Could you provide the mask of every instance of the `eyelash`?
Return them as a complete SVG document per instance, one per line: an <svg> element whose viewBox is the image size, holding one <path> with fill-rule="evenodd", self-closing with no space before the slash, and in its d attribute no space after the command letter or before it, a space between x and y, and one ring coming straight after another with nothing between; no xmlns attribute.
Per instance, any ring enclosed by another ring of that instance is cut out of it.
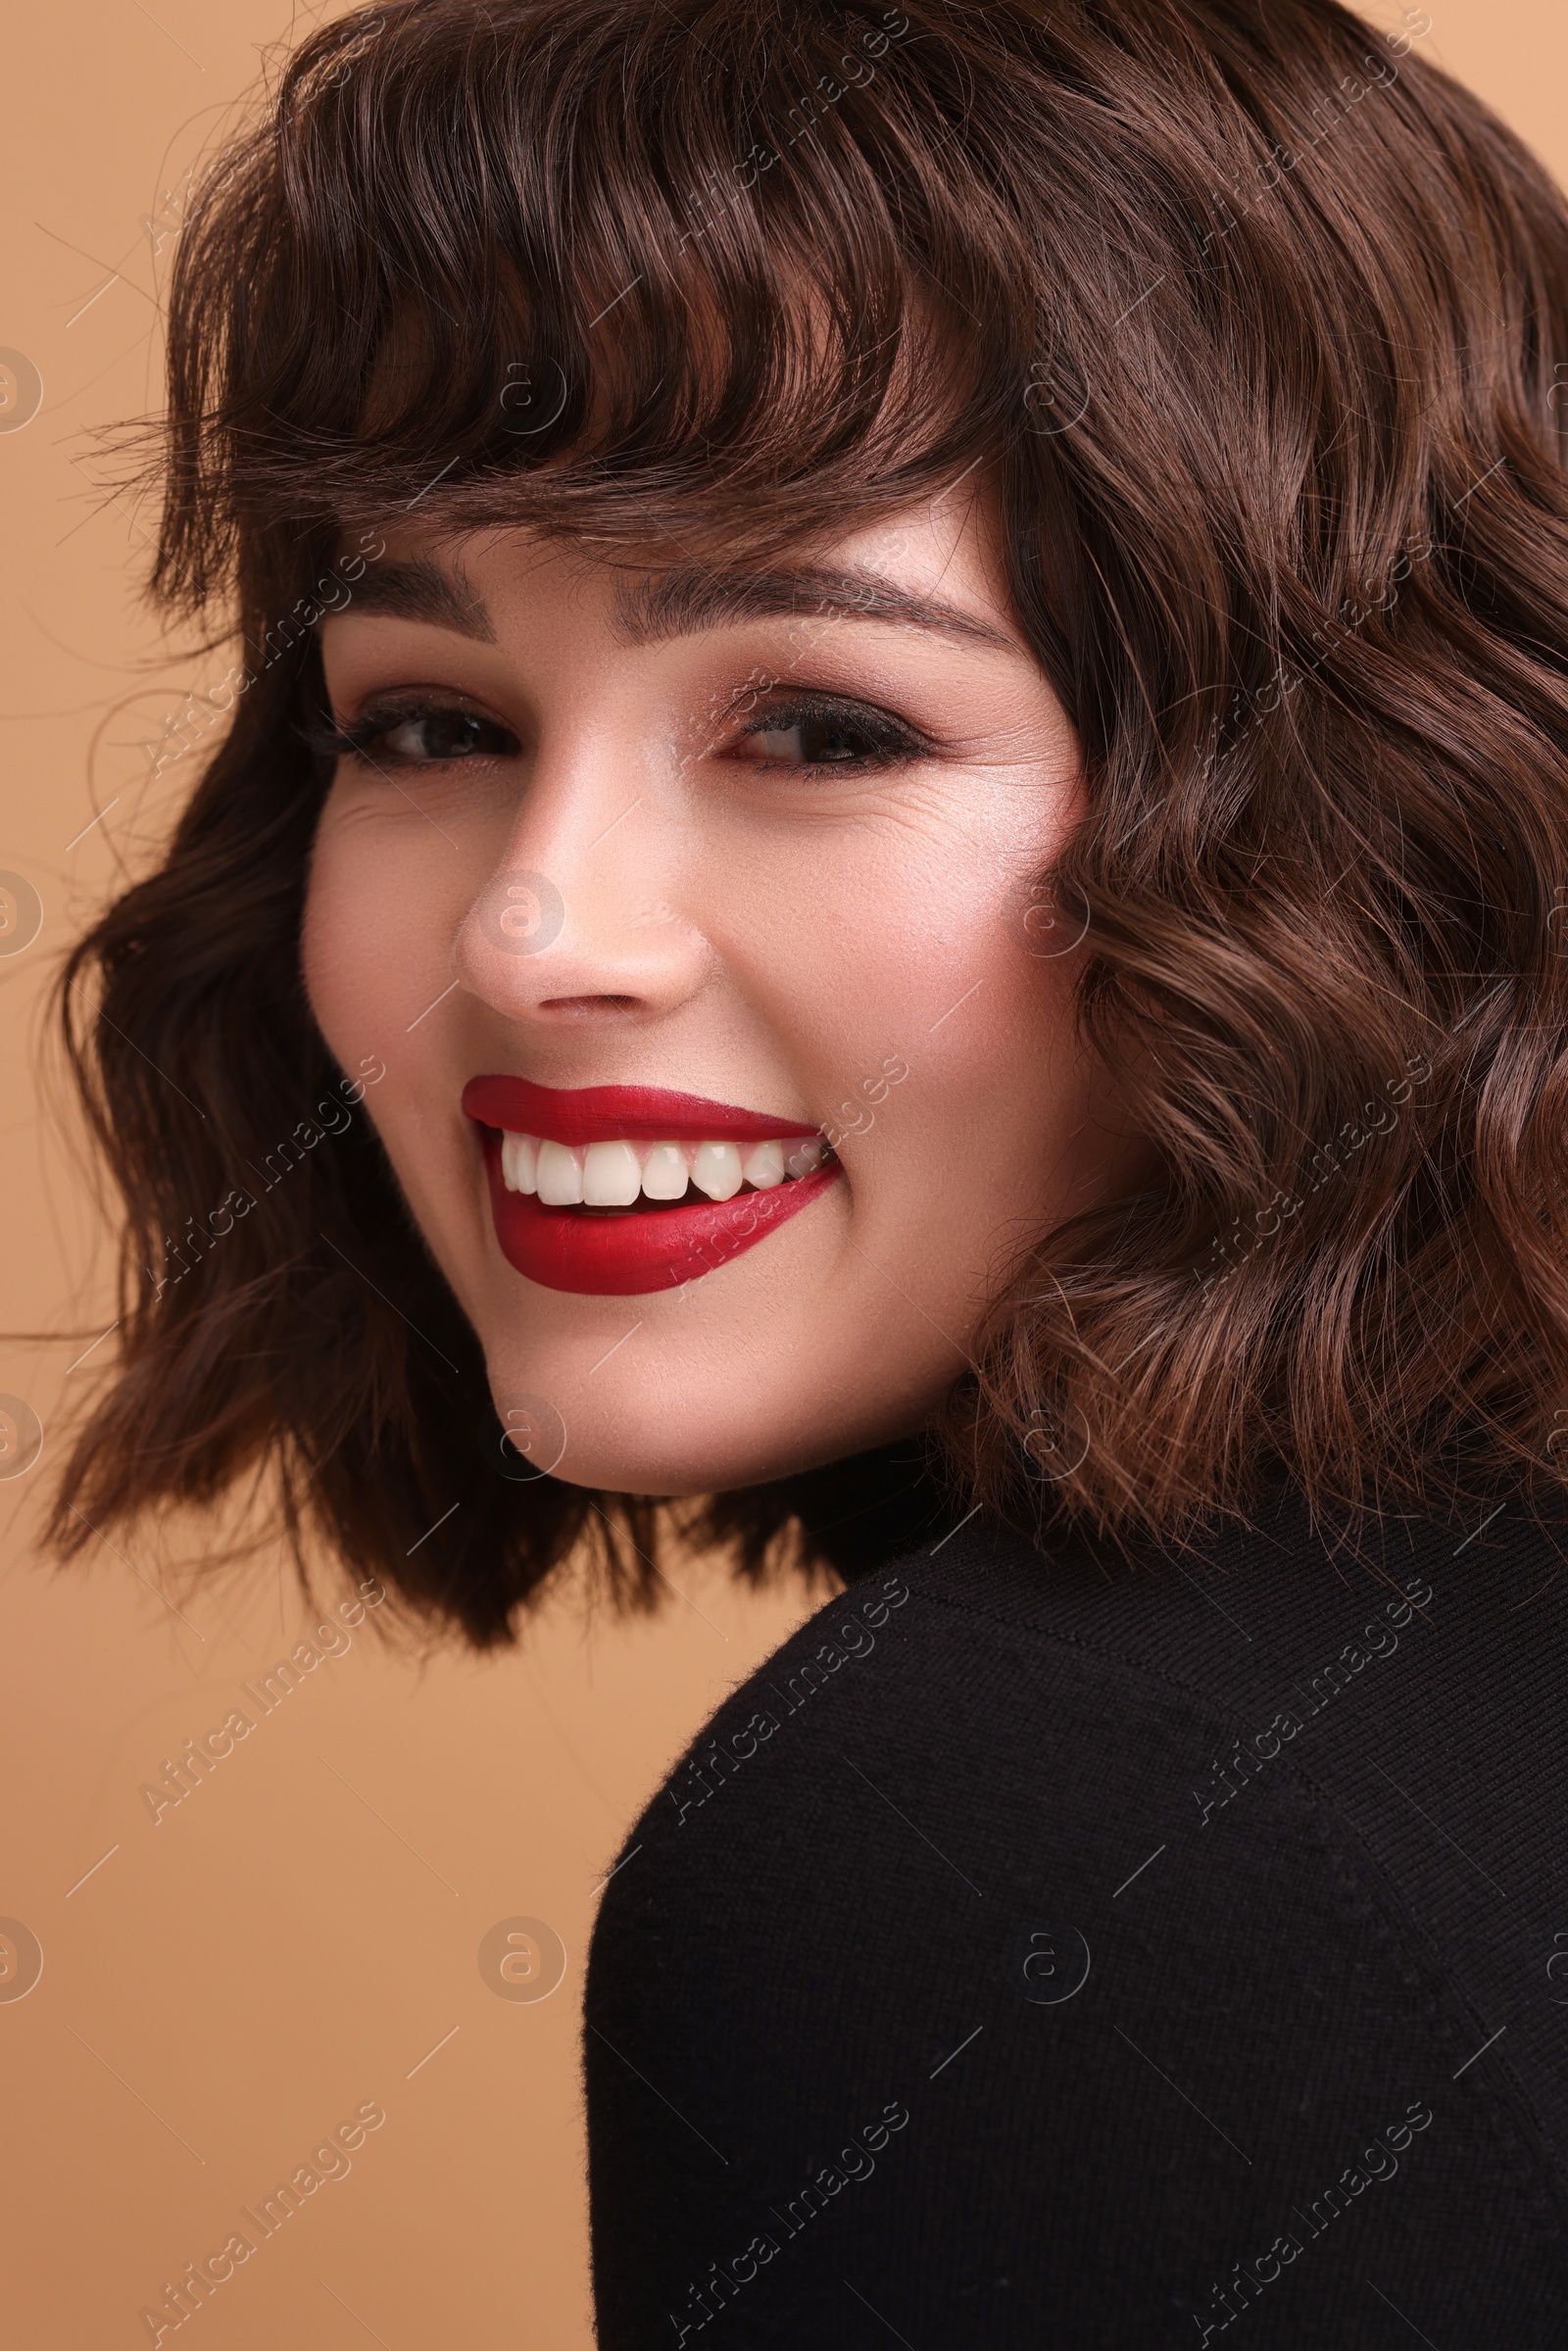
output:
<svg viewBox="0 0 1568 2351"><path fill-rule="evenodd" d="M450 766L480 759L514 757L519 747L511 730L457 701L428 700L371 707L351 724L309 727L303 730L309 746L323 759L356 758L373 768ZM885 768L929 756L932 746L917 729L877 707L842 697L807 694L775 706L759 708L755 695L746 713L755 720L735 738L739 743L761 733L783 733L812 723L835 727L865 745L864 751L850 758L824 760L748 759L743 763L766 772L788 771L812 775ZM467 721L504 739L511 749L478 750L445 759L377 760L372 754L378 739L398 728L440 719Z"/></svg>
<svg viewBox="0 0 1568 2351"><path fill-rule="evenodd" d="M438 766L465 763L461 759L400 759L377 760L372 755L377 740L397 728L441 719L468 721L501 737L512 747L509 751L470 752L466 759L514 756L519 746L509 728L455 700L426 699L397 704L372 705L354 722L345 726L307 727L304 731L310 747L324 759L356 758L373 768Z"/></svg>
<svg viewBox="0 0 1568 2351"><path fill-rule="evenodd" d="M841 697L807 694L793 700L748 712L756 722L743 730L738 741L757 734L785 732L811 722L838 727L846 734L858 737L869 747L863 755L847 759L811 760L751 759L745 763L770 772L783 769L816 775L848 769L862 771L903 764L930 755L931 744L916 728L875 706Z"/></svg>

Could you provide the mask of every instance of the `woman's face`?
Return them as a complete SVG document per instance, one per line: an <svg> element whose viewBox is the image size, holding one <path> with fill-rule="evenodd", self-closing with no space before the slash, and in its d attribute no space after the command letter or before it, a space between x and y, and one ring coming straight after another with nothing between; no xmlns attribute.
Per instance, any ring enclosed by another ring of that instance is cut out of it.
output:
<svg viewBox="0 0 1568 2351"><path fill-rule="evenodd" d="M1013 1246L1086 1203L1108 1178L1116 1149L1092 1114L1092 1077L1071 1033L1079 924L1030 889L1084 810L1076 737L1011 617L985 511L950 497L850 534L778 570L608 566L514 526L455 543L401 526L320 631L327 685L345 749L318 827L304 925L305 980L326 1043L349 1068L372 1047L387 1067L368 1103L416 1222L482 1344L497 1409L538 1467L591 1487L668 1495L734 1488L838 1457L917 1428L965 1365L978 1319Z"/></svg>

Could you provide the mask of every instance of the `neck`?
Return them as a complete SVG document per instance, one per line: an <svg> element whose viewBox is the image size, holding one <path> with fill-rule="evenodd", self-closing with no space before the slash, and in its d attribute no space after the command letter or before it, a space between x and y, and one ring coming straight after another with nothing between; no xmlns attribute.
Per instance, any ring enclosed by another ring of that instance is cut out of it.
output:
<svg viewBox="0 0 1568 2351"><path fill-rule="evenodd" d="M918 1434L799 1474L779 1483L778 1493L815 1546L847 1583L875 1571L889 1559L932 1543L959 1517L943 1483L934 1447Z"/></svg>

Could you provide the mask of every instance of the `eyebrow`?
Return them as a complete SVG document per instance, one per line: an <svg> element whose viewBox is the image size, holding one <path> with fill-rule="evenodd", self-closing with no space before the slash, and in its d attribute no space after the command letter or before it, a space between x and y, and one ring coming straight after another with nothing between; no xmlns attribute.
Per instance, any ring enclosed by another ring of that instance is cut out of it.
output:
<svg viewBox="0 0 1568 2351"><path fill-rule="evenodd" d="M1016 651L1014 640L996 626L939 599L915 595L870 571L804 565L774 572L685 565L676 565L641 580L617 586L615 602L620 634L630 643L643 644L751 619L810 613L896 623Z"/></svg>
<svg viewBox="0 0 1568 2351"><path fill-rule="evenodd" d="M942 600L913 594L870 571L807 565L768 571L682 564L616 586L614 601L616 631L628 644L643 645L755 619L817 614L835 619L863 619L909 626L1015 652L1015 639L991 623ZM427 622L482 643L497 643L495 627L483 600L466 581L427 558L382 562L355 583L352 601L360 612Z"/></svg>
<svg viewBox="0 0 1568 2351"><path fill-rule="evenodd" d="M362 613L373 613L434 624L479 642L494 644L497 636L485 603L461 573L454 573L425 557L404 561L381 561L353 583L350 603Z"/></svg>

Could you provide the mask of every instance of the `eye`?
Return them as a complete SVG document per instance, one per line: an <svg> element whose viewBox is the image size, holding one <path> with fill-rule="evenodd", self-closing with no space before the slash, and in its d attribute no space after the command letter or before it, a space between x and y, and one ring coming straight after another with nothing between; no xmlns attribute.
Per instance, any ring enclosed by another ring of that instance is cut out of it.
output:
<svg viewBox="0 0 1568 2351"><path fill-rule="evenodd" d="M374 767L421 766L478 759L515 758L520 748L516 737L499 722L457 705L422 704L368 709L354 724L315 738L318 747L333 757L356 756Z"/></svg>
<svg viewBox="0 0 1568 2351"><path fill-rule="evenodd" d="M815 698L773 707L760 714L764 722L751 727L735 739L732 755L751 764L809 769L885 766L920 758L930 747L916 729L874 707L855 702Z"/></svg>

